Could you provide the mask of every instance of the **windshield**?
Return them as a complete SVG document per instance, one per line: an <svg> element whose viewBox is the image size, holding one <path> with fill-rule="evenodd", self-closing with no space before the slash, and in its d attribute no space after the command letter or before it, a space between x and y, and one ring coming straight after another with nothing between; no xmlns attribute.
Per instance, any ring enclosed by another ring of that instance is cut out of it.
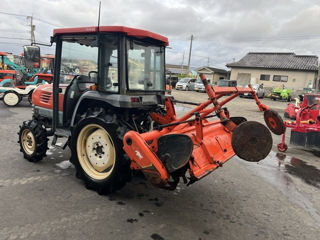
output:
<svg viewBox="0 0 320 240"><path fill-rule="evenodd" d="M75 38L71 36L67 36L63 38L61 58L60 83L70 83L73 78L77 75L81 75L88 76L90 71L97 71L98 49L97 44L97 40L96 36L83 36Z"/></svg>
<svg viewBox="0 0 320 240"><path fill-rule="evenodd" d="M180 80L179 83L189 83L187 82L191 79L189 78L184 78Z"/></svg>
<svg viewBox="0 0 320 240"><path fill-rule="evenodd" d="M147 43L143 43L135 40L128 40L127 43L128 54L127 52L128 60L128 84L130 90L157 91L164 91L165 82L164 59L164 47L160 46L155 46Z"/></svg>

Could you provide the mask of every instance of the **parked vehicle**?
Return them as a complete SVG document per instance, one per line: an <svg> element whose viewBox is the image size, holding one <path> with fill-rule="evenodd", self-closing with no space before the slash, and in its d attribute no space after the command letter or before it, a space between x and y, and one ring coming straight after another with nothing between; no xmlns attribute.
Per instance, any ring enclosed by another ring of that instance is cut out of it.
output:
<svg viewBox="0 0 320 240"><path fill-rule="evenodd" d="M195 79L191 81L190 81L187 86L187 90L191 91L195 91L196 84L200 82L202 82L201 79Z"/></svg>
<svg viewBox="0 0 320 240"><path fill-rule="evenodd" d="M278 87L273 89L272 91L271 98L273 100L284 100L290 102L292 100L291 93L291 89L285 88L285 87L283 84L282 87Z"/></svg>
<svg viewBox="0 0 320 240"><path fill-rule="evenodd" d="M19 95L23 96L29 94L28 91L22 91L24 90L29 86L38 86L38 85L50 83L52 81L53 75L51 74L36 73L29 81L18 80L16 76L15 71L11 70L11 75L13 75L8 78L4 78L0 83L0 101L2 98L4 102L5 101L3 98L7 90L8 91L14 91ZM12 106L12 107L18 104L22 99L22 97L21 96L19 102L18 102L14 104L5 104L8 106ZM30 104L31 102L31 94L30 96ZM28 89L32 89L34 88L30 88Z"/></svg>
<svg viewBox="0 0 320 240"><path fill-rule="evenodd" d="M259 99L260 98L264 98L265 94L264 88L263 84L253 84L251 85L252 87L255 91ZM252 95L247 93L243 94L241 94L240 97L248 97L252 98ZM248 87L248 85L244 86L247 87Z"/></svg>
<svg viewBox="0 0 320 240"><path fill-rule="evenodd" d="M182 79L177 82L179 83L177 83L175 88L177 89L175 90L183 90L187 91L189 90L189 86L187 86L191 83L196 81L196 79L192 78L182 78Z"/></svg>
<svg viewBox="0 0 320 240"><path fill-rule="evenodd" d="M20 103L24 97L27 97L30 104L32 104L32 99L31 101L32 96L32 92L38 87L35 85L32 85L28 86L24 89L19 88L15 87L0 87L0 93L4 94L3 95L2 100L5 105L9 107L13 107Z"/></svg>
<svg viewBox="0 0 320 240"><path fill-rule="evenodd" d="M201 80L202 79L198 79L195 83L194 86L194 90L198 92L205 92L205 88Z"/></svg>
<svg viewBox="0 0 320 240"><path fill-rule="evenodd" d="M83 180L87 188L95 190L101 194L111 193L122 188L131 177L131 170L141 171L153 185L166 189L174 190L182 178L187 185L196 182L223 165L236 154L244 160L255 162L262 160L268 155L272 147L272 137L270 131L263 124L240 117L229 118L229 114L223 106L239 94L238 89L232 88L215 91L211 88L207 88L208 100L201 104L190 103L197 106L182 117L176 116L172 97L165 97L165 48L168 44L168 38L147 31L119 26L99 26L101 27L56 29L51 40L56 43L55 68L53 84L39 86L32 94L33 112L32 120L26 121L20 126L19 137L20 149L25 159L31 162L38 162L45 156L48 148L48 137L53 136L52 144L55 145L58 138L67 139L64 147L69 146L71 150L71 161L75 167L77 177ZM65 85L61 83L63 72L59 71L61 63L74 58L81 72ZM275 131L273 122L280 121L272 110L255 98L259 110L264 112L266 123L271 131ZM219 103L219 98L227 94L232 94L232 96ZM208 83L204 75L199 76L206 87ZM254 92L249 88L244 88L239 93ZM182 83L188 83L191 79L186 79ZM216 115L215 121L209 119Z"/></svg>

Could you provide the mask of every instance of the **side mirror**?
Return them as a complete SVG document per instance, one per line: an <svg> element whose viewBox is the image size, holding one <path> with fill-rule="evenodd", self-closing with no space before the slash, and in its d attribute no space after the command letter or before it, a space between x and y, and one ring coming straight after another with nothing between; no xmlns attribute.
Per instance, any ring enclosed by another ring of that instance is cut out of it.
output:
<svg viewBox="0 0 320 240"><path fill-rule="evenodd" d="M28 69L39 68L40 68L40 47L38 46L24 46L24 55L25 65Z"/></svg>
<svg viewBox="0 0 320 240"><path fill-rule="evenodd" d="M90 82L97 83L98 77L98 72L96 71L90 71L88 74L90 81Z"/></svg>

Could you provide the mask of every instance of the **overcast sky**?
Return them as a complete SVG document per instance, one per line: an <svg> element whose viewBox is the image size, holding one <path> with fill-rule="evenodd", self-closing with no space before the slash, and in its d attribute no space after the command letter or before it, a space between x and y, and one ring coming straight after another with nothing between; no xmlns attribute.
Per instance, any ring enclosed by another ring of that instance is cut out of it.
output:
<svg viewBox="0 0 320 240"><path fill-rule="evenodd" d="M225 68L226 63L238 60L250 51L285 52L294 52L298 54L320 55L320 0L226 0L222 1L214 0L102 0L101 25L121 25L144 29L161 34L169 38L170 46L167 50L167 63L181 64L184 55L184 64L187 64L191 33L194 37L191 64L192 68L208 65L215 67ZM15 16L2 13L11 13L21 15L34 15L36 28L36 41L48 42L54 28L61 27L69 27L92 26L97 24L98 6L99 0L1 0L0 15L0 51L6 51L16 53L22 53L22 46L29 41L20 39L30 38L29 21L25 16ZM45 47L41 47L42 54L54 52L53 50Z"/></svg>

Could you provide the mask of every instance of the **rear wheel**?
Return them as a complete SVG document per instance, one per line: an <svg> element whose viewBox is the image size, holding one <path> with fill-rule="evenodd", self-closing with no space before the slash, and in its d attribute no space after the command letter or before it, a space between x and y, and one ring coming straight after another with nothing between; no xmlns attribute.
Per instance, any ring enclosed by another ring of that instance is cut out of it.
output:
<svg viewBox="0 0 320 240"><path fill-rule="evenodd" d="M48 142L47 133L45 129L42 125L41 123L36 120L30 120L32 121L27 121L23 122L22 126L20 126L19 137L20 151L24 154L24 158L31 162L37 162L43 159L46 155L47 148Z"/></svg>
<svg viewBox="0 0 320 240"><path fill-rule="evenodd" d="M124 159L123 142L117 135L117 131L120 127L116 122L114 117L105 114L104 110L100 108L94 110L89 109L89 110L78 123L74 130L72 138L72 144L71 148L72 154L71 162L75 165L78 177L82 179L87 187L96 191L100 194L107 194L115 191L123 187L126 182L130 180L131 173L130 168L130 162Z"/></svg>
<svg viewBox="0 0 320 240"><path fill-rule="evenodd" d="M7 91L4 95L3 97L3 101L6 106L13 107L17 105L21 100L21 96L17 93L13 91Z"/></svg>

